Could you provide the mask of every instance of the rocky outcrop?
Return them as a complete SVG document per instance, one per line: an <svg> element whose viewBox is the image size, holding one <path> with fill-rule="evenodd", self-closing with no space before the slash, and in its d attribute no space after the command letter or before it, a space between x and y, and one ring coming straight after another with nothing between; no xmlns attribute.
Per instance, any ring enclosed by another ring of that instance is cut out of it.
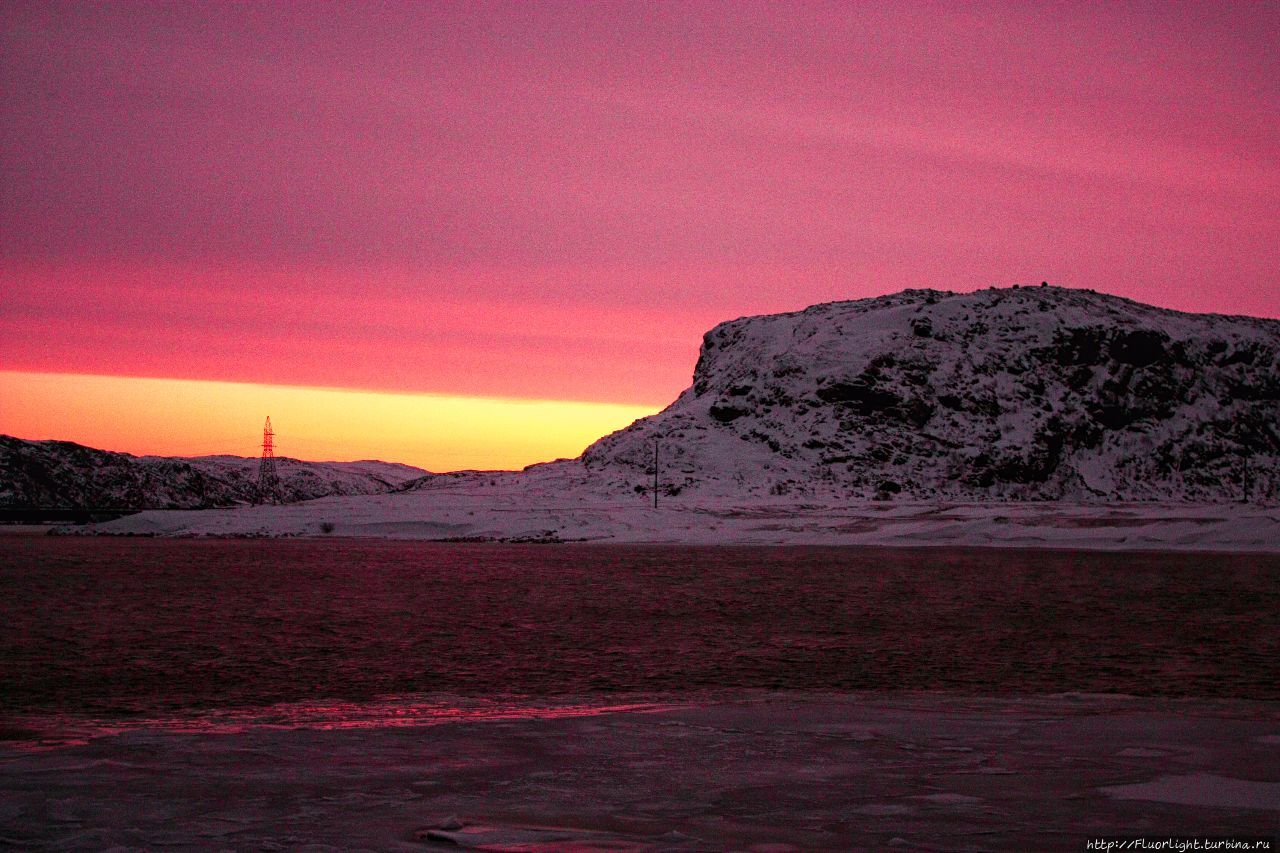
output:
<svg viewBox="0 0 1280 853"><path fill-rule="evenodd" d="M1076 499L1231 501L1280 499L1280 320L1178 313L1092 291L1042 286L966 293L914 290L878 298L818 305L796 313L743 318L719 325L705 336L691 386L666 410L596 442L581 457L587 470L616 489L642 489L652 474L653 440L661 441L661 487L670 494L811 496L815 498Z"/></svg>

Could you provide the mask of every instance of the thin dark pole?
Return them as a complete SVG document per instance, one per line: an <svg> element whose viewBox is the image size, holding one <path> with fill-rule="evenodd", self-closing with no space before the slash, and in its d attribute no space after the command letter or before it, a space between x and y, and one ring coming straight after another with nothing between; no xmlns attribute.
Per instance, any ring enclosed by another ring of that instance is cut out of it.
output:
<svg viewBox="0 0 1280 853"><path fill-rule="evenodd" d="M654 508L658 509L658 485L659 481L658 477L659 439L655 435L654 442L654 479L653 490Z"/></svg>

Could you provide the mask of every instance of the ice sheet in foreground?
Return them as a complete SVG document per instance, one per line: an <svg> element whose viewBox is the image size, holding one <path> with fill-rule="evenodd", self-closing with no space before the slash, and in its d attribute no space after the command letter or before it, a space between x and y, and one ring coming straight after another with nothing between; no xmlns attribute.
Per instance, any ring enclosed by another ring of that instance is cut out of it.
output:
<svg viewBox="0 0 1280 853"><path fill-rule="evenodd" d="M1203 773L1181 776L1162 776L1149 782L1103 788L1111 797L1188 805L1228 808L1243 808L1280 811L1280 783L1255 781Z"/></svg>
<svg viewBox="0 0 1280 853"><path fill-rule="evenodd" d="M1177 828L1178 833L1267 834L1274 832L1280 769L1280 708L1276 703L1075 695L989 698L948 694L827 694L775 693L674 699L672 708L524 717L470 717L429 725L330 728L257 726L215 733L143 727L41 752L0 744L0 839L41 849L176 848L430 850L436 842L508 844L505 849L740 850L776 851L878 849L1081 850L1087 837ZM566 696L566 707L589 704Z"/></svg>

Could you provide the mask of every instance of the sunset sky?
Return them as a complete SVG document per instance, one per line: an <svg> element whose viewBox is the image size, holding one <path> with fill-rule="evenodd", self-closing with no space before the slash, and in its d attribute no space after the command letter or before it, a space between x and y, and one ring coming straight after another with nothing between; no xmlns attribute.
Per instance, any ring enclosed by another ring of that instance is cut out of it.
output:
<svg viewBox="0 0 1280 853"><path fill-rule="evenodd" d="M665 405L688 384L702 333L720 320L920 287L960 290L1042 281L1093 288L1177 309L1280 316L1280 5L1263 3L744 3L4 3L0 8L0 180L0 433L63 439L135 453L255 453L266 414L277 424L281 454L327 459L384 458L440 469L516 466L578 452L593 438Z"/></svg>

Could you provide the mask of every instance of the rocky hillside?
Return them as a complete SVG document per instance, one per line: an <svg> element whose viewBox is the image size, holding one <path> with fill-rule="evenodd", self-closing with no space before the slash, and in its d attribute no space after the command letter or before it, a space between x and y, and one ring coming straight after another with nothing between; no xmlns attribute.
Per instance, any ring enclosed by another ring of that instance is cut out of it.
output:
<svg viewBox="0 0 1280 853"><path fill-rule="evenodd" d="M85 447L71 442L34 441L0 435L0 508L195 508L232 505L254 499L258 459L229 456L181 458L135 456ZM343 463L302 461L280 457L277 462L283 499L290 502L332 495L380 494L427 473L407 465L370 461Z"/></svg>
<svg viewBox="0 0 1280 853"><path fill-rule="evenodd" d="M654 436L660 436L661 489L669 494L833 498L1074 499L1234 501L1280 499L1280 320L1178 313L1095 292L1043 286L967 293L915 290L878 298L818 305L799 312L739 319L719 325L705 336L691 387L664 411L598 441L581 458L592 479L612 489L642 491L652 475Z"/></svg>

